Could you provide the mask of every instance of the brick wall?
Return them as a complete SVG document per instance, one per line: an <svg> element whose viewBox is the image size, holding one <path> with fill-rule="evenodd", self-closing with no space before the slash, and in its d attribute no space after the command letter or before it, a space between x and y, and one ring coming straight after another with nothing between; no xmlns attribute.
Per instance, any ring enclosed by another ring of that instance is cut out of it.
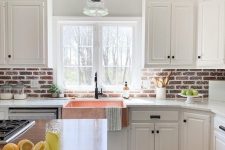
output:
<svg viewBox="0 0 225 150"><path fill-rule="evenodd" d="M146 68L142 70L142 76L140 77L142 80L142 90L130 91L132 97L155 97L155 88L151 80L154 76L166 76L171 70L172 72L171 79L167 88L167 98L180 98L177 94L182 89L188 88L192 88L197 89L200 93L204 94L204 97L208 97L208 80L225 80L225 69L150 69ZM0 68L0 86L7 82L14 85L19 81L23 82L27 86L25 91L29 97L49 97L52 95L48 91L49 86L53 83L53 68ZM69 97L94 97L94 91L65 91L65 95ZM121 97L122 92L114 91L103 91L106 97ZM35 89L31 88L31 79L37 79L40 87Z"/></svg>
<svg viewBox="0 0 225 150"><path fill-rule="evenodd" d="M144 68L146 69L142 69L142 77L141 75L142 83L142 89L140 90L134 91L130 91L130 96L133 97L155 97L155 88L151 80L154 77L162 76L166 76L170 71L172 71L172 75L171 75L169 84L167 87L167 98L179 98L181 97L176 94L180 93L181 89L185 89L190 88L196 89L207 98L208 96L208 81L211 80L225 80L225 69L152 69ZM94 95L93 91L84 91L80 92L74 91L66 91L66 96L71 97L93 97ZM105 97L121 97L122 92L104 91L103 92Z"/></svg>
<svg viewBox="0 0 225 150"><path fill-rule="evenodd" d="M12 85L14 85L18 83L19 81L23 82L26 87L25 91L29 97L50 97L51 95L48 91L49 86L53 83L53 69L49 68L0 68L0 85L2 85L6 83L6 82ZM32 80L34 79L38 80L39 86L39 88L31 88L31 80Z"/></svg>

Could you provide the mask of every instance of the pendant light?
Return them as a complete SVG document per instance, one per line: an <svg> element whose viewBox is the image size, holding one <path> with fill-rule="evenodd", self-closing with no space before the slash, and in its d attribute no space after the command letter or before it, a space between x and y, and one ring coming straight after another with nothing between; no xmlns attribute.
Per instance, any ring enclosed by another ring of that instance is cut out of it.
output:
<svg viewBox="0 0 225 150"><path fill-rule="evenodd" d="M108 15L109 13L107 8L105 8L103 0L87 0L86 7L83 9L83 13L88 16L93 16L100 17Z"/></svg>

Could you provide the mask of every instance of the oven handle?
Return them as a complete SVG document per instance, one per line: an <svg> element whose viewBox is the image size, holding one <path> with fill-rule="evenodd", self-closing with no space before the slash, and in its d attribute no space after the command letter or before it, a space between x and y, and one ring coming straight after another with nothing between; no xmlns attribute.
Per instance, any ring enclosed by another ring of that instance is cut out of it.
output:
<svg viewBox="0 0 225 150"><path fill-rule="evenodd" d="M221 125L220 124L219 129L220 129L225 132L225 127Z"/></svg>

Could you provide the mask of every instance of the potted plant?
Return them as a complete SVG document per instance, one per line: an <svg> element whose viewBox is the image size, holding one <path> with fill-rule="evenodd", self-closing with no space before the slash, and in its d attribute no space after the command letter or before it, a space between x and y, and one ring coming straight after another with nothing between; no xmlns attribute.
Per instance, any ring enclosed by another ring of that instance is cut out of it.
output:
<svg viewBox="0 0 225 150"><path fill-rule="evenodd" d="M49 89L49 91L52 95L53 99L54 98L58 97L59 91L60 91L57 85L56 84L52 84Z"/></svg>

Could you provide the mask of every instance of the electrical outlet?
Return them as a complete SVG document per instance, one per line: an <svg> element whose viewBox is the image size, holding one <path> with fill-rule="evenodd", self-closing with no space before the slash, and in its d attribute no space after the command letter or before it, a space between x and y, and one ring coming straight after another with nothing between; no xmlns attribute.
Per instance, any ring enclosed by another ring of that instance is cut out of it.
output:
<svg viewBox="0 0 225 150"><path fill-rule="evenodd" d="M31 81L31 88L39 88L40 85L39 84L38 80L36 79L32 80Z"/></svg>

